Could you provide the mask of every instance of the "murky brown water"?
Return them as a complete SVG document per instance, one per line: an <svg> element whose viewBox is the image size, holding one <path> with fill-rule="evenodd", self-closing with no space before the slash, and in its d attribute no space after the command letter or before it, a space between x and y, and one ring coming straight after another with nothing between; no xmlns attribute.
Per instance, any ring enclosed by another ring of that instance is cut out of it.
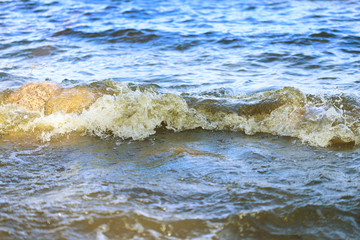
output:
<svg viewBox="0 0 360 240"><path fill-rule="evenodd" d="M359 176L360 162L358 149L338 149L334 150L314 148L304 145L293 139L266 135L252 136L228 132L207 132L195 130L180 133L164 132L143 141L123 141L119 139L100 139L96 137L79 136L65 137L47 143L24 141L8 137L1 140L1 191L0 239L195 239L356 239L359 233Z"/></svg>

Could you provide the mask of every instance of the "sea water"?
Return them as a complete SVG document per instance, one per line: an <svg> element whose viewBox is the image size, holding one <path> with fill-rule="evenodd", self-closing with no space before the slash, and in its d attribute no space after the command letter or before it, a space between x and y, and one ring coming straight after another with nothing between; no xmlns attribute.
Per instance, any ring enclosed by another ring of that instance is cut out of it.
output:
<svg viewBox="0 0 360 240"><path fill-rule="evenodd" d="M360 101L359 96L360 70L360 3L356 1L285 0L253 1L134 1L63 1L30 0L26 1L0 1L0 239L357 239L360 235ZM78 113L30 111L21 106L6 103L7 96L26 82L49 80L68 88L86 85L91 88L101 87L107 91L89 107Z"/></svg>

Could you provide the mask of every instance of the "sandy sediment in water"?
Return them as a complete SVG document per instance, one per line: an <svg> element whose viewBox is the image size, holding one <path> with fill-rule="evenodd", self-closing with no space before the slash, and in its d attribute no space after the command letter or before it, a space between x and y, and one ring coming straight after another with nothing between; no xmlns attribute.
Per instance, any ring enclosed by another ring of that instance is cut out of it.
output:
<svg viewBox="0 0 360 240"><path fill-rule="evenodd" d="M43 109L46 103L50 98L53 95L57 92L62 90L61 89L60 85L56 83L47 81L40 82L31 82L24 85L14 92L9 95L7 99L7 103L14 103L22 106L32 111L39 111Z"/></svg>

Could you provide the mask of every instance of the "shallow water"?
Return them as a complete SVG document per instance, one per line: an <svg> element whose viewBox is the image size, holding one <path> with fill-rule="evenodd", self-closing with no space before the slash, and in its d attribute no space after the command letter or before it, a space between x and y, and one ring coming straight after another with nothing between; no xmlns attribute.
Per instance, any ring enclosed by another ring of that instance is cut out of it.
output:
<svg viewBox="0 0 360 240"><path fill-rule="evenodd" d="M313 148L290 139L264 135L250 137L239 133L190 131L179 133L164 132L141 142L105 140L92 137L80 137L43 144L25 144L13 139L3 140L1 146L2 203L1 234L2 239L127 239L131 238L150 239L186 239L190 238L209 239L235 239L239 238L266 239L356 239L359 232L359 150L341 151Z"/></svg>
<svg viewBox="0 0 360 240"><path fill-rule="evenodd" d="M360 58L360 4L356 1L150 1L29 1L0 1L0 239L357 239L360 234L359 148L360 142L359 108L360 104L358 91ZM28 81L53 80L66 88L83 85L106 88L107 92L81 114L34 112L6 102L8 94Z"/></svg>

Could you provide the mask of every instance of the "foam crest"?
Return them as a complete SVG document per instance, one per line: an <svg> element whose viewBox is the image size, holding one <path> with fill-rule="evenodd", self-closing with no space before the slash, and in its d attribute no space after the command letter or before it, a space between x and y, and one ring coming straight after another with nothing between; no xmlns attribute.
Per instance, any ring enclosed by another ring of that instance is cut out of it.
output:
<svg viewBox="0 0 360 240"><path fill-rule="evenodd" d="M242 131L250 135L258 133L267 133L280 136L285 136L296 137L309 144L315 146L326 147L334 145L348 144L352 145L360 143L359 132L359 115L358 111L354 109L353 102L348 99L340 97L335 99L330 97L326 98L306 95L297 89L287 87L279 90L269 91L249 96L241 96L237 98L242 101L236 104L232 104L223 110L213 111L211 104L193 103L194 107L212 121L217 130L223 130ZM226 107L226 102L222 104Z"/></svg>
<svg viewBox="0 0 360 240"><path fill-rule="evenodd" d="M43 140L49 140L53 137L66 134L73 132L79 132L85 134L89 134L105 138L105 137L114 136L125 139L130 138L137 140L143 139L155 133L157 128L163 126L174 131L178 131L200 127L204 124L204 118L200 117L194 110L189 108L185 100L178 96L173 94L161 94L151 91L132 90L126 85L120 84L116 86L116 93L112 95L105 95L101 97L87 109L80 114L70 113L66 114L61 112L57 112L47 116L43 115L26 124L21 127L23 131L40 131Z"/></svg>
<svg viewBox="0 0 360 240"><path fill-rule="evenodd" d="M267 133L282 136L296 137L311 145L323 147L340 144L360 145L360 140L358 104L356 100L340 96L334 97L322 97L305 94L294 88L287 88L259 93L247 96L224 96L205 99L201 98L185 99L175 94L165 93L159 93L151 89L146 90L134 89L123 83L106 82L106 86L112 89L96 100L89 108L85 109L79 114L73 113L55 112L49 115L44 114L44 112L30 111L13 104L0 104L0 131L2 135L22 132L35 134L44 141L49 141L57 137L67 135L75 132L80 134L97 136L102 138L113 137L138 140L144 139L156 133L157 129L164 128L175 131L180 131L201 128L206 130L227 131L239 131L250 135L258 133Z"/></svg>

